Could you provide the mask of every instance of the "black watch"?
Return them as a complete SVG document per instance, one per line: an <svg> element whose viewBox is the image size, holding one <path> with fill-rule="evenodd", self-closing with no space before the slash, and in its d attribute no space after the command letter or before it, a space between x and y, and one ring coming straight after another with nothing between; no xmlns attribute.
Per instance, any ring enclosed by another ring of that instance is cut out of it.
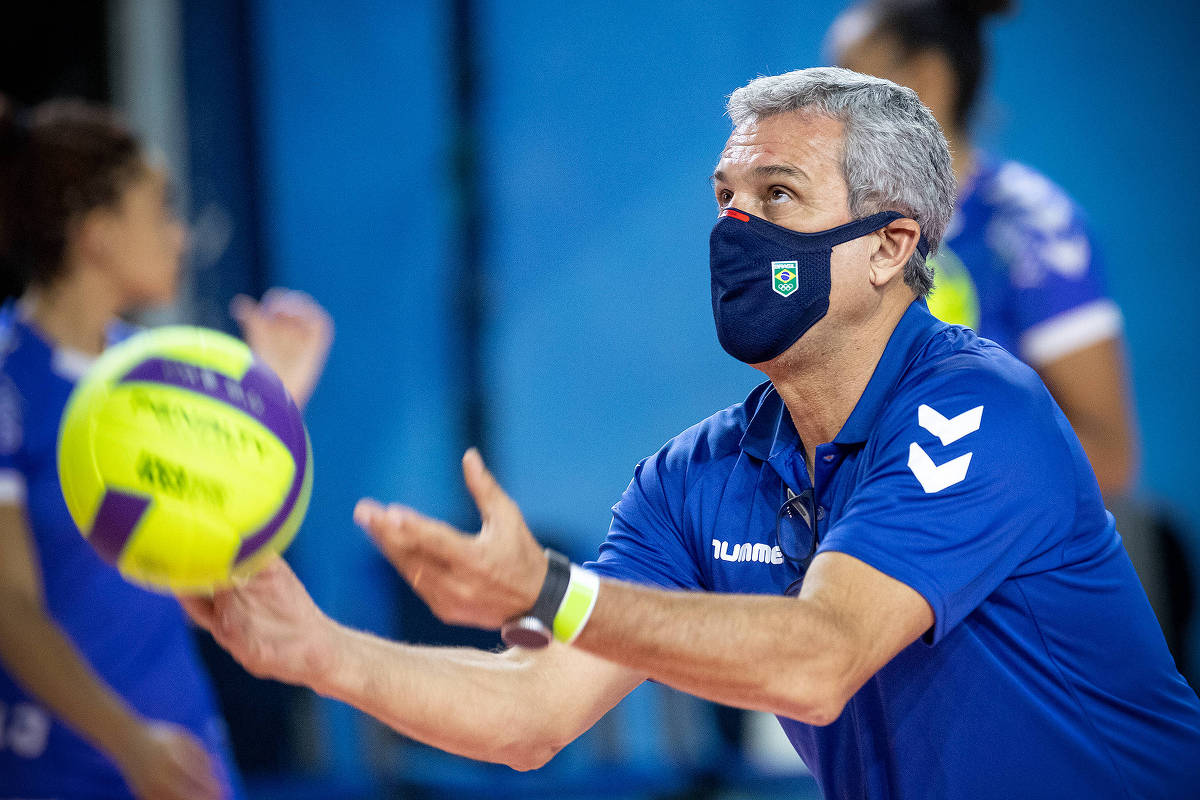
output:
<svg viewBox="0 0 1200 800"><path fill-rule="evenodd" d="M501 638L506 645L531 649L545 648L553 638L553 621L570 584L571 564L565 555L547 548L548 567L544 581L534 606L526 613L508 621L501 627Z"/></svg>

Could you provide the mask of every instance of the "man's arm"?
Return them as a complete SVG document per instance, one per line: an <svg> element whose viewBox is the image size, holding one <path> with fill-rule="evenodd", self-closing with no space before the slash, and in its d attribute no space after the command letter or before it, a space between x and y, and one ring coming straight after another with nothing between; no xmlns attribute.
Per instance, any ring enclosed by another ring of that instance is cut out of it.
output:
<svg viewBox="0 0 1200 800"><path fill-rule="evenodd" d="M212 599L185 597L182 601L192 617L253 674L303 685L363 710L407 736L460 755L528 770L540 766L582 733L644 679L640 673L557 643L541 652L518 650L496 653L464 648L443 648L403 645L337 625L317 609L285 562L276 559L244 586L217 593Z"/></svg>
<svg viewBox="0 0 1200 800"><path fill-rule="evenodd" d="M672 592L642 588L616 581L603 581L592 617L574 646L674 687L719 702L778 713L818 725L834 721L847 700L871 675L934 624L933 610L919 593L851 556L823 552L811 564L801 595L795 598ZM464 459L464 476L484 519L478 536L465 535L440 522L399 507L384 508L365 500L356 511L356 520L370 531L382 550L437 615L446 622L494 629L531 608L546 572L546 557L527 529L517 507L498 486L473 450Z"/></svg>
<svg viewBox="0 0 1200 800"><path fill-rule="evenodd" d="M647 589L615 581L603 581L594 613L574 645L645 673L650 677L678 689L728 705L774 713L816 725L827 725L839 717L846 702L871 676L933 625L933 611L918 593L851 556L833 552L819 554L810 567L799 597L687 593Z"/></svg>
<svg viewBox="0 0 1200 800"><path fill-rule="evenodd" d="M818 725L833 722L850 696L876 671L933 624L933 611L918 593L851 556L825 552L813 560L799 598L669 592L604 580L590 621L573 647L554 643L541 652L515 649L499 654L470 650L408 646L342 628L319 612L282 559L274 561L243 586L183 601L189 613L254 674L305 685L362 709L409 736L454 753L525 769L539 766L586 729L647 676L711 700L783 714ZM410 510L363 501L355 511L356 521L370 532L383 552L443 621L492 629L532 607L548 568L546 556L527 529L517 507L498 486L473 450L464 459L464 474L485 522L479 535L467 535Z"/></svg>
<svg viewBox="0 0 1200 800"><path fill-rule="evenodd" d="M144 720L95 674L72 643L45 610L40 576L23 510L15 504L0 504L0 625L0 659L9 673L33 696L116 763L137 796L149 798L215 798L221 795L205 749L192 735L178 726Z"/></svg>

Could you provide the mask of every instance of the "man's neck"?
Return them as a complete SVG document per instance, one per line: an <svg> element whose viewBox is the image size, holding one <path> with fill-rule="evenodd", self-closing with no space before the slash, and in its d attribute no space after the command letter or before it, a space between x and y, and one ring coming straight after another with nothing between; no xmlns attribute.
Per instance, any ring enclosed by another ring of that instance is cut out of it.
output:
<svg viewBox="0 0 1200 800"><path fill-rule="evenodd" d="M824 337L826 341L799 342L781 359L778 367L765 370L786 406L804 447L806 462L812 477L814 448L834 439L851 414L870 380L896 325L909 305L905 303L884 305L870 320L856 327L853 338L840 333L837 347L822 346L836 337Z"/></svg>

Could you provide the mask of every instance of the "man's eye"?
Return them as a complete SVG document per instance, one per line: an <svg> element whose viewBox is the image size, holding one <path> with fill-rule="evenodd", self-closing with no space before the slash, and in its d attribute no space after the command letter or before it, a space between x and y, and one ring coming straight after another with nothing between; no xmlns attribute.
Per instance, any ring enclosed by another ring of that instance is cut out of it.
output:
<svg viewBox="0 0 1200 800"><path fill-rule="evenodd" d="M783 189L778 187L774 187L769 190L769 200L773 203L781 203L791 199L790 193Z"/></svg>
<svg viewBox="0 0 1200 800"><path fill-rule="evenodd" d="M732 201L732 192L725 190L717 190L717 199L720 206L724 207Z"/></svg>

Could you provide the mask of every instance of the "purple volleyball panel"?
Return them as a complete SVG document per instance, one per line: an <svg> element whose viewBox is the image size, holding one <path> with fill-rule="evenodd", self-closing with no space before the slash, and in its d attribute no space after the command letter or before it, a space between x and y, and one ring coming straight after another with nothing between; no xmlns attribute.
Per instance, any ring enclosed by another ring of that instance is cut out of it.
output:
<svg viewBox="0 0 1200 800"><path fill-rule="evenodd" d="M109 488L106 492L94 519L89 539L94 548L107 563L116 565L128 541L150 504L150 498Z"/></svg>

